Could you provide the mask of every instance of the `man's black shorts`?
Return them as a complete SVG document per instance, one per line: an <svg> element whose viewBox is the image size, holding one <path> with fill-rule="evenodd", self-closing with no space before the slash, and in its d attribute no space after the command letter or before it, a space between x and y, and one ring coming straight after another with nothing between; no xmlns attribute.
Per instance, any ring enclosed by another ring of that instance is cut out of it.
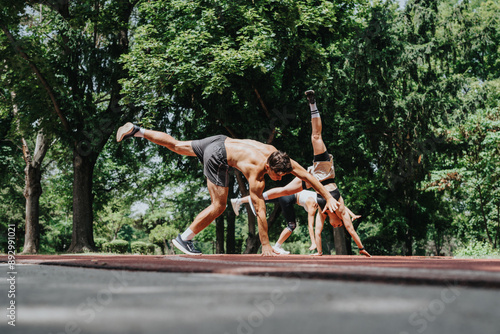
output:
<svg viewBox="0 0 500 334"><path fill-rule="evenodd" d="M224 142L228 136L218 135L199 140L193 140L191 145L196 155L204 167L204 175L213 183L218 186L228 187L229 181L229 166L227 162L227 155Z"/></svg>

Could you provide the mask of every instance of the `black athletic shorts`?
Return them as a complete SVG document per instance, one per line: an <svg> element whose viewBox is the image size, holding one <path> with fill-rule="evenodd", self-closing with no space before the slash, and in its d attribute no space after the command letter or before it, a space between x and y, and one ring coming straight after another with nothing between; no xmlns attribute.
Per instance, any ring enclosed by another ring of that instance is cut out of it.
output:
<svg viewBox="0 0 500 334"><path fill-rule="evenodd" d="M274 203L278 202L280 204L282 211L282 213L287 223L294 222L296 221L296 216L295 212L294 205L297 201L296 194L291 194L293 195L284 196L274 199L264 201L267 203Z"/></svg>
<svg viewBox="0 0 500 334"><path fill-rule="evenodd" d="M196 155L204 167L204 175L213 183L218 186L228 187L229 181L229 171L230 167L227 162L227 155L224 142L228 136L218 135L199 140L193 140L191 145Z"/></svg>
<svg viewBox="0 0 500 334"><path fill-rule="evenodd" d="M326 201L321 194L318 193L317 196L317 200L318 204L322 211L324 209L326 205ZM337 200L338 202L341 196L338 188L337 188L329 193Z"/></svg>

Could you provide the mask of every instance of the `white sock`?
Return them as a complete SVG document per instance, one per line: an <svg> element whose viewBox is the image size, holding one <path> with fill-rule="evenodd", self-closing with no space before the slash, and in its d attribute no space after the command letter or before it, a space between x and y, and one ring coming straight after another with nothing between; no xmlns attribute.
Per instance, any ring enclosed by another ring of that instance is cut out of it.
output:
<svg viewBox="0 0 500 334"><path fill-rule="evenodd" d="M275 247L280 248L282 244L281 244L277 242L276 241Z"/></svg>
<svg viewBox="0 0 500 334"><path fill-rule="evenodd" d="M136 137L143 138L144 136L145 129L144 128L140 128L140 129L136 134L135 132L134 137Z"/></svg>
<svg viewBox="0 0 500 334"><path fill-rule="evenodd" d="M311 118L319 118L320 116L319 112L317 108L316 103L312 104L309 104L310 109L311 113Z"/></svg>
<svg viewBox="0 0 500 334"><path fill-rule="evenodd" d="M193 239L196 234L190 229L189 228L181 235L181 239L184 241L188 241Z"/></svg>

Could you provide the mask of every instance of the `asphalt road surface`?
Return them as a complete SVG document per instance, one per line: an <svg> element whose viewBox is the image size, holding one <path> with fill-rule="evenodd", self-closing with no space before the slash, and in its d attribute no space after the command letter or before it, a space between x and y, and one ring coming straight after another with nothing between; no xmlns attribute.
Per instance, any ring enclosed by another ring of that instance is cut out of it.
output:
<svg viewBox="0 0 500 334"><path fill-rule="evenodd" d="M457 285L452 282L439 286L395 284L257 276L234 275L211 273L182 273L92 269L32 264L17 264L15 282L9 280L7 264L0 264L0 272L6 279L0 280L0 303L5 315L0 324L0 333L46 334L73 333L216 333L220 334L289 333L363 333L392 334L434 333L473 334L500 333L500 289L493 288L484 289ZM9 302L15 300L15 328L9 324ZM15 299L8 296L11 288L15 288Z"/></svg>

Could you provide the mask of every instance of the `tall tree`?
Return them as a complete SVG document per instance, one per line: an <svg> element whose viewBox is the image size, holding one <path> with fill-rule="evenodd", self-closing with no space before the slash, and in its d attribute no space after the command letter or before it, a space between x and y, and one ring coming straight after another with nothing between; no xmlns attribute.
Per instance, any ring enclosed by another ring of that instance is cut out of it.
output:
<svg viewBox="0 0 500 334"><path fill-rule="evenodd" d="M450 208L454 228L457 232L454 236L463 241L476 240L487 241L494 247L498 246L499 206L498 194L499 184L497 162L499 143L496 134L498 130L500 86L500 58L497 48L500 42L500 22L498 18L500 14L500 3L491 1L450 1L446 6L442 6L438 35L441 36L441 55L435 63L444 70L447 77L460 77L462 82L460 93L460 102L438 130L445 140L440 148L442 155L435 161L431 179L426 183L427 188L445 194L447 200L441 204Z"/></svg>
<svg viewBox="0 0 500 334"><path fill-rule="evenodd" d="M30 150L26 140L22 137L23 147L23 156L26 164L25 171L25 183L24 196L26 199L25 234L23 253L38 253L40 244L40 225L39 227L40 203L39 199L42 194L41 178L42 176L42 163L49 146L49 141L41 130L37 136L33 152Z"/></svg>
<svg viewBox="0 0 500 334"><path fill-rule="evenodd" d="M51 131L59 136L73 150L73 239L68 251L75 252L95 249L93 239L93 194L92 190L94 167L98 157L110 135L121 120L128 117L127 112L120 104L121 97L120 93L121 87L119 82L126 74L118 60L120 56L128 51L129 23L133 9L138 1L110 1L74 2L67 0L41 1L18 1L12 10L2 17L1 28L12 47L23 61L22 66L30 68L51 102L51 107L54 113L46 113L39 115L45 130ZM40 21L39 25L25 26L20 18L30 18L38 17Z"/></svg>
<svg viewBox="0 0 500 334"><path fill-rule="evenodd" d="M340 138L351 151L351 155L344 155L349 159L341 161L345 169L356 171L355 177L366 177L378 183L377 187L367 185L373 193L372 198L386 206L369 204L368 209L379 215L380 231L385 239L393 239L385 251L389 252L401 240L405 240L402 245L396 246L409 256L414 253L415 241L426 237L426 226L432 220L427 211L420 205L422 192L419 188L430 168L435 149L443 141L434 132L459 105L460 100L457 96L463 81L460 77L446 76L436 63L443 53L441 49L443 41L437 31L440 21L437 1L409 0L404 11L396 11L391 3L375 4L362 14L367 24L359 31L354 43L347 47L346 58L338 57L332 58L339 79L330 84L335 107L343 112L336 117L342 125ZM353 145L348 144L348 137L352 140Z"/></svg>
<svg viewBox="0 0 500 334"><path fill-rule="evenodd" d="M40 213L40 197L42 193L41 179L42 175L42 163L49 146L47 137L39 124L39 119L25 116L30 113L30 109L35 113L44 111L49 100L41 90L29 71L19 69L19 61L7 42L8 35L2 41L3 46L4 68L5 73L1 80L5 95L10 94L10 104L7 108L13 117L13 121L9 136L11 140L22 143L20 153L25 161L24 176L24 196L26 201L25 208L25 224L23 229L25 233L23 253L37 253L39 249L40 237L39 217ZM36 137L31 148L31 142L30 137ZM22 105L22 116L18 105Z"/></svg>
<svg viewBox="0 0 500 334"><path fill-rule="evenodd" d="M130 79L124 81L124 91L132 103L146 107L148 115L155 120L155 127L165 126L173 135L183 139L191 139L221 133L240 138L251 138L270 143L284 150L301 163L312 160L312 149L304 150L302 121L295 116L295 107L303 98L303 92L312 81L327 77L326 50L331 44L322 42L323 36L327 42L348 37L354 14L362 1L315 1L311 2L295 1L202 1L192 2L169 0L142 3L140 8L141 20L132 50L123 59L131 75ZM246 245L249 251L256 252L255 220L249 216L249 238ZM247 188L246 181L242 178L239 185L241 191Z"/></svg>

